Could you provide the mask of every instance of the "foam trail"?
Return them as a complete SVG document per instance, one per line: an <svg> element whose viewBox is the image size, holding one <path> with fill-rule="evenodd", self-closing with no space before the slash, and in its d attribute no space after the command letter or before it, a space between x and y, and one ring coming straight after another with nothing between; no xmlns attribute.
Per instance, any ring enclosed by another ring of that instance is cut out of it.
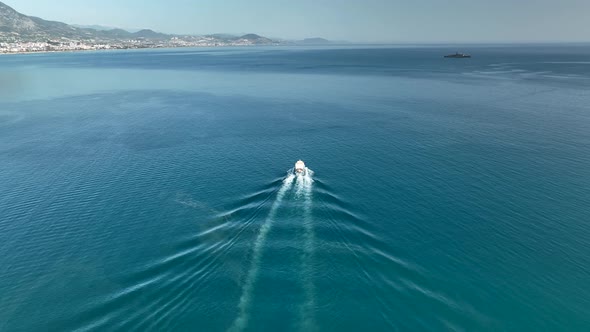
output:
<svg viewBox="0 0 590 332"><path fill-rule="evenodd" d="M256 281L258 277L259 270L262 257L262 249L266 241L267 235L271 229L275 218L276 213L286 193L291 187L295 177L291 171L284 180L271 207L270 211L263 225L261 226L260 231L255 241L252 257L251 265L249 270L242 290L242 294L239 301L238 308L239 312L237 317L228 331L243 331L247 326L250 314L250 308L253 290Z"/></svg>
<svg viewBox="0 0 590 332"><path fill-rule="evenodd" d="M312 278L313 272L312 264L315 244L315 236L313 228L312 210L313 198L312 196L313 172L308 168L305 175L298 176L296 182L296 199L303 199L303 217L304 239L304 248L302 257L303 287L305 297L305 301L301 308L301 331L316 331L317 327L315 323L314 314L316 305L315 300L315 289Z"/></svg>

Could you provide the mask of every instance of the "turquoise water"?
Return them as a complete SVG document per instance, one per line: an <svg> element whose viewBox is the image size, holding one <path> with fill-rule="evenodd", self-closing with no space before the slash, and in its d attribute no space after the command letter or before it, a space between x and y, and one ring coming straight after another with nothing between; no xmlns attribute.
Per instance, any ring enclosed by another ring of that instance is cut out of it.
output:
<svg viewBox="0 0 590 332"><path fill-rule="evenodd" d="M589 331L590 327L590 46L555 46L472 46L462 50L474 54L473 59L442 59L457 49L442 47L232 48L20 55L0 56L0 331L118 330L123 331L425 331ZM310 169L308 177L291 177L287 171L301 158Z"/></svg>

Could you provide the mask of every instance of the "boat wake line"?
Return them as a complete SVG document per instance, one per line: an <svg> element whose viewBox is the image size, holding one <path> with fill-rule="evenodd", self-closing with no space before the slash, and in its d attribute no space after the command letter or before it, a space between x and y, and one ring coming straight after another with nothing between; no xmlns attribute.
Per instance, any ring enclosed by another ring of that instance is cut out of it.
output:
<svg viewBox="0 0 590 332"><path fill-rule="evenodd" d="M305 167L305 172L297 172L291 169L283 181L274 201L271 206L269 213L262 226L255 240L252 255L250 266L243 285L242 292L238 305L238 315L231 326L227 331L234 332L243 331L248 325L251 313L251 307L254 288L259 275L259 271L263 253L263 248L266 242L267 237L275 221L277 212L282 203L285 196L292 187L295 181L295 199L303 201L304 250L302 255L305 301L300 310L302 319L302 324L301 329L307 331L314 329L315 323L312 315L315 304L315 292L312 281L311 276L312 267L310 262L312 258L314 243L314 235L312 225L312 180L313 171Z"/></svg>
<svg viewBox="0 0 590 332"><path fill-rule="evenodd" d="M303 199L303 216L304 238L304 245L302 257L303 285L305 300L300 310L301 320L301 331L313 331L317 330L314 317L315 301L315 289L312 278L313 270L312 266L315 243L315 236L313 227L312 212L312 198L313 171L307 169L304 176L297 176L296 187L296 199Z"/></svg>
<svg viewBox="0 0 590 332"><path fill-rule="evenodd" d="M247 326L250 314L250 308L253 289L259 273L260 262L262 257L262 249L266 241L267 236L273 225L276 213L286 193L291 187L296 176L291 172L284 180L271 207L270 211L263 225L261 226L260 231L255 241L253 251L251 265L246 278L238 306L238 316L228 331L242 331Z"/></svg>

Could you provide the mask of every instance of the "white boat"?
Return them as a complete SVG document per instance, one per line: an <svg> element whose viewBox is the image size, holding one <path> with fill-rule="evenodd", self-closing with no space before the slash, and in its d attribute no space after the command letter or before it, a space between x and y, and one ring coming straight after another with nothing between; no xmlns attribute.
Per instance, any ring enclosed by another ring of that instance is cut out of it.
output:
<svg viewBox="0 0 590 332"><path fill-rule="evenodd" d="M295 164L295 165L294 169L296 174L304 174L306 169L306 167L303 161L302 160L298 160Z"/></svg>

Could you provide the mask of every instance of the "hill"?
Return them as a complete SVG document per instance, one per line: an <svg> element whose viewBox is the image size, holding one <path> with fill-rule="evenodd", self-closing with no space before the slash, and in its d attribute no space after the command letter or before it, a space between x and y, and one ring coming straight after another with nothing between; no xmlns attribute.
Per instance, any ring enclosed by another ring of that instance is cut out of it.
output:
<svg viewBox="0 0 590 332"><path fill-rule="evenodd" d="M239 40L249 42L255 44L271 44L273 41L271 39L255 34L247 34L240 37L237 37L236 40Z"/></svg>
<svg viewBox="0 0 590 332"><path fill-rule="evenodd" d="M254 34L249 34L239 37L227 35L189 36L172 35L157 32L149 29L145 29L134 32L115 28L107 28L100 26L90 26L70 25L60 22L50 21L35 17L22 14L0 1L0 43L14 44L19 43L46 43L51 41L50 45L70 43L85 43L95 45L99 44L103 47L112 46L117 48L162 47L218 46L229 45L251 45L272 44L273 40ZM43 51L48 47L41 47Z"/></svg>
<svg viewBox="0 0 590 332"><path fill-rule="evenodd" d="M11 39L16 39L28 41L32 41L59 38L87 38L92 37L97 30L79 28L59 22L49 21L36 17L28 16L20 13L0 1L0 40Z"/></svg>
<svg viewBox="0 0 590 332"><path fill-rule="evenodd" d="M309 38L303 39L303 40L299 42L303 44L313 45L317 45L328 44L332 43L332 42L328 40L323 38L316 37L314 38Z"/></svg>

